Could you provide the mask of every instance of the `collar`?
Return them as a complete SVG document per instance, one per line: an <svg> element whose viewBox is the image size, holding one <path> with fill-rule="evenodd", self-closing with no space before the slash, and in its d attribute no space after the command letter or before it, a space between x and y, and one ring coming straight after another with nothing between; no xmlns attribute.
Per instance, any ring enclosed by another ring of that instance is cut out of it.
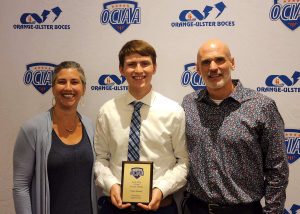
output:
<svg viewBox="0 0 300 214"><path fill-rule="evenodd" d="M242 84L238 79L231 80L235 86L235 90L229 95L230 96L224 99L225 100L231 98L236 101L240 103L246 98L243 93L244 89L243 85ZM209 92L205 89L197 92L197 100L200 101L207 100L205 101L210 100L208 93Z"/></svg>
<svg viewBox="0 0 300 214"><path fill-rule="evenodd" d="M147 95L145 95L142 99L138 100L132 96L129 92L127 92L126 97L126 104L129 105L134 101L138 101L149 106L151 106L151 105L153 102L155 98L155 93L152 89Z"/></svg>

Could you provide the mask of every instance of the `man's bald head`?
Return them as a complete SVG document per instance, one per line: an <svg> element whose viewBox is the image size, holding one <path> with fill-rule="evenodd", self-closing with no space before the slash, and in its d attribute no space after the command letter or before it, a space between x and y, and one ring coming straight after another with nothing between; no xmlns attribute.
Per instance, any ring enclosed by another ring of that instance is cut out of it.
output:
<svg viewBox="0 0 300 214"><path fill-rule="evenodd" d="M203 56L203 53L210 51L218 50L224 53L227 58L231 59L231 55L230 50L227 44L218 39L211 39L202 44L198 51L197 57L199 60L199 57Z"/></svg>

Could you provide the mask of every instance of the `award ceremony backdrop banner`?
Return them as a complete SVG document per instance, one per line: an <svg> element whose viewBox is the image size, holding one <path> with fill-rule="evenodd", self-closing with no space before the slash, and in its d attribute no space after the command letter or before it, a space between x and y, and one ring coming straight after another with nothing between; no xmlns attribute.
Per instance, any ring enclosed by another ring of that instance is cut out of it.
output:
<svg viewBox="0 0 300 214"><path fill-rule="evenodd" d="M78 110L95 121L97 111L104 102L127 90L127 83L118 70L118 51L128 41L134 39L142 39L153 45L157 52L157 60L158 68L153 80L153 88L162 94L181 103L184 95L205 86L195 70L196 54L201 43L211 38L218 38L226 42L230 47L236 63L236 69L233 73L234 78L239 78L244 86L258 91L274 99L285 122L285 143L289 162L290 176L285 207L285 213L300 213L300 162L299 158L300 130L300 66L299 62L300 56L300 0L253 0L249 1L221 0L162 0L158 1L142 0L123 0L111 1L91 0L87 1L29 0L24 1L2 0L0 4L0 47L1 81L0 88L1 112L0 187L0 213L14 213L12 194L12 159L14 143L20 126L24 121L41 112L46 111L52 106L51 76L54 66L65 60L71 60L79 62L85 70L87 78L87 88L83 103Z"/></svg>

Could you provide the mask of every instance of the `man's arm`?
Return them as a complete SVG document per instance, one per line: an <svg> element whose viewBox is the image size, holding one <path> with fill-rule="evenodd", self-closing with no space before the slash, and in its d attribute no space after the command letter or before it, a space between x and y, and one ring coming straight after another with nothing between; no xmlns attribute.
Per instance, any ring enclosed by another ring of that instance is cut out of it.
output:
<svg viewBox="0 0 300 214"><path fill-rule="evenodd" d="M286 152L284 144L284 123L280 114L274 101L273 101L263 110L265 113L265 121L264 128L262 134L261 141L262 149L264 157L264 168L266 188L265 195L265 205L264 209L265 213L282 214L284 209L284 205L286 197L286 189L288 182L288 178L289 172Z"/></svg>
<svg viewBox="0 0 300 214"><path fill-rule="evenodd" d="M172 134L172 141L173 151L174 155L177 160L175 165L171 169L167 170L165 174L156 179L154 187L158 188L162 193L164 198L169 195L175 192L181 188L186 184L186 178L188 170L188 157L186 145L185 128L185 116L184 112L181 107L178 115L173 122L174 128Z"/></svg>
<svg viewBox="0 0 300 214"><path fill-rule="evenodd" d="M118 183L118 179L113 175L110 169L109 162L111 154L109 148L109 139L110 133L109 133L107 121L104 116L100 111L97 117L96 124L95 134L94 139L94 144L96 156L95 167L94 165L94 170L96 177L96 184L97 184L102 188L103 188L105 192L110 193L110 190L113 184L117 184Z"/></svg>

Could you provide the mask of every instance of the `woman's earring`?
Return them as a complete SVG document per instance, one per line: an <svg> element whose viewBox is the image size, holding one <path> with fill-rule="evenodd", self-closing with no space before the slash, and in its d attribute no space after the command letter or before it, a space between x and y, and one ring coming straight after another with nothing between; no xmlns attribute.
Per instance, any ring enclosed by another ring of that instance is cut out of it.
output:
<svg viewBox="0 0 300 214"><path fill-rule="evenodd" d="M55 97L53 95L52 100L52 107L54 107L56 103L55 101Z"/></svg>
<svg viewBox="0 0 300 214"><path fill-rule="evenodd" d="M81 107L84 107L85 103L85 97L83 95L80 100L80 102L79 102Z"/></svg>

